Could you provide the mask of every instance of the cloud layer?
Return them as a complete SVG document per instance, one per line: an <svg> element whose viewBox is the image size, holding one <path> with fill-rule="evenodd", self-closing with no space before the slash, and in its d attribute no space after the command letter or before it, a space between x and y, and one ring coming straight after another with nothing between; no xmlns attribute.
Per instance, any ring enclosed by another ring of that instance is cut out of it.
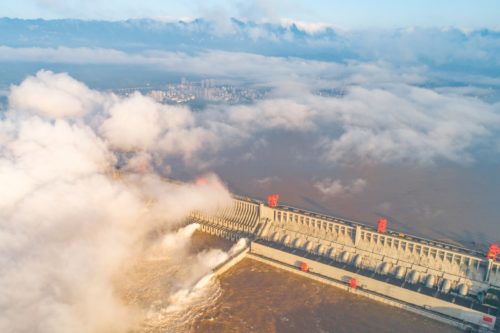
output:
<svg viewBox="0 0 500 333"><path fill-rule="evenodd" d="M121 137L101 135L99 130L107 120L122 116L117 110L130 109L130 121L143 118L142 102L147 106L151 101L132 96L126 100L94 91L67 75L43 71L11 89L9 109L0 122L0 127L6 129L0 147L0 185L3 190L0 195L0 307L2 311L0 330L7 332L121 332L129 330L141 321L141 312L124 304L114 293L113 281L124 263L139 255L148 244L146 236L152 229L172 229L194 209L209 211L228 202L229 193L215 176L207 176L207 183L202 186L190 183L182 185L164 181L148 168L116 175L115 164L124 157L115 148L123 148L130 152L136 149L146 149L151 143L151 123L136 121L133 127L125 127L120 121L105 128L116 126L121 132ZM178 125L175 115L170 118L167 113L155 135ZM128 133L133 139L125 142ZM134 118L133 112L139 113L139 118Z"/></svg>
<svg viewBox="0 0 500 333"><path fill-rule="evenodd" d="M343 184L340 180L336 179L326 178L314 184L315 188L319 190L323 194L330 197L342 196L347 195L347 196L359 193L363 191L367 185L367 181L363 179L359 178L354 180L349 184Z"/></svg>
<svg viewBox="0 0 500 333"><path fill-rule="evenodd" d="M175 65L203 73L200 64L213 70L224 65L229 68L232 61L235 65L234 76L244 76L249 72L263 84L270 84L272 88L267 98L249 105L216 105L196 114L187 107L163 105L137 93L125 98L121 98L89 89L77 81L66 83L69 79L63 74L54 75L53 87L47 87L47 72L40 72L13 89L9 100L11 108L45 115L64 117L82 114L82 110L103 118L100 122L92 121L92 127L109 143L111 148L123 152L133 151L145 161L158 162L154 157L163 154L179 157L193 165L206 165L202 161L209 162L214 153L223 155L233 147L243 146L254 140L256 135L282 131L315 137L313 148L319 160L337 164L363 163L368 164L401 163L427 165L445 161L461 164L470 164L477 158L474 148L480 146L495 150L497 136L500 128L499 105L452 88L438 90L415 85L426 80L426 72L415 67L399 74L397 69L385 64L341 64L273 58L243 54L233 54L216 52L195 56L161 54L155 61L162 60L168 70L173 65L166 65L176 56ZM64 114L50 114L51 103L63 103L68 107ZM341 91L340 95L326 96L316 93L329 87ZM42 95L37 104L20 97L27 94ZM291 70L303 80L285 80ZM325 69L325 79L312 78ZM264 80L265 72L270 72L274 81ZM236 67L236 63L251 64L249 69L245 65ZM42 94L43 89L51 90Z"/></svg>
<svg viewBox="0 0 500 333"><path fill-rule="evenodd" d="M66 75L62 74L54 74L50 72L41 71L34 77L29 77L23 81L21 85L12 87L9 98L10 106L16 110L37 113L43 116L47 116L56 118L75 117L81 116L90 111L99 103L100 95L96 92L90 90L82 83L72 79Z"/></svg>

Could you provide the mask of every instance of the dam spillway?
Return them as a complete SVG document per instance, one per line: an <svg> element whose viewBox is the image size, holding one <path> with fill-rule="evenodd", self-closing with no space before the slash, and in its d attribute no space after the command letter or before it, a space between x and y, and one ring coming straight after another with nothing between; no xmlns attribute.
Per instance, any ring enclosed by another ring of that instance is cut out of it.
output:
<svg viewBox="0 0 500 333"><path fill-rule="evenodd" d="M301 264L307 263L308 269L304 274L316 277L337 286L348 286L350 281L357 281L357 293L369 293L365 295L395 305L408 305L424 315L433 316L463 328L490 331L495 329L497 310L494 302L488 302L492 296L500 295L500 262L493 258L487 258L485 253L441 242L421 238L385 229L379 230L370 226L341 218L323 215L282 205L270 204L250 198L234 196L230 205L212 214L193 212L189 219L200 224L202 231L218 236L234 240L244 237L251 239L249 255L257 259L290 267L300 271Z"/></svg>

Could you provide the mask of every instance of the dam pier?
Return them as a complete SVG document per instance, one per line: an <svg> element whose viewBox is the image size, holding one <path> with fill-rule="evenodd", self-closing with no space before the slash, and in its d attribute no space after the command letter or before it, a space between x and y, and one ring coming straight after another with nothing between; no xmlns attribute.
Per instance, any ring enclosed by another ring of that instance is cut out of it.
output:
<svg viewBox="0 0 500 333"><path fill-rule="evenodd" d="M212 214L191 212L190 221L199 223L201 231L231 240L246 238L250 240L248 249L238 257L245 256L369 298L432 318L469 331L482 332L500 332L497 319L500 302L500 261L496 259L500 251L496 244L492 244L487 253L472 250L438 241L430 240L393 231L387 228L387 219L378 220L377 228L337 217L323 215L278 204L278 195L270 195L267 203L249 198L233 196L231 205Z"/></svg>

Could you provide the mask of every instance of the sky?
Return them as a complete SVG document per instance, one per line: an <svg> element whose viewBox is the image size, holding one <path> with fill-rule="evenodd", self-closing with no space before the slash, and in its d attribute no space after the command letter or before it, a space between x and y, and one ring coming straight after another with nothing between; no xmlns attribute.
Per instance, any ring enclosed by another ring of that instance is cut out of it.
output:
<svg viewBox="0 0 500 333"><path fill-rule="evenodd" d="M309 1L303 0L265 1L261 0L245 1L212 0L204 1L172 1L150 0L145 1L121 0L90 0L86 1L70 0L24 0L20 1L3 1L0 5L0 16L23 18L71 18L117 20L140 17L169 19L207 17L216 18L226 16L258 21L267 20L275 21L286 18L301 21L326 23L346 28L364 28L371 27L388 28L414 26L434 27L453 26L469 29L486 28L499 29L498 19L500 12L500 2L492 0L469 1L465 0L410 0L406 1L388 0L381 1L371 0L344 1L336 0L323 0Z"/></svg>

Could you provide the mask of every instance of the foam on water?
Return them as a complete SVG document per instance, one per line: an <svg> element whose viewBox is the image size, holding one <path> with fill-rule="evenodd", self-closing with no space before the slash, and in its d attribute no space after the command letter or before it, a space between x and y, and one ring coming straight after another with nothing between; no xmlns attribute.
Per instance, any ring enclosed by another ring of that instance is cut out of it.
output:
<svg viewBox="0 0 500 333"><path fill-rule="evenodd" d="M144 322L142 331L146 332L157 331L161 329L162 332L179 332L179 333L192 331L192 325L204 310L216 304L222 293L219 281L213 278L213 274L209 273L201 278L192 288L184 288L179 290L172 295L165 301L157 301L153 303L147 313L145 322Z"/></svg>
<svg viewBox="0 0 500 333"><path fill-rule="evenodd" d="M201 274L201 277L187 284L177 284L178 289L174 288L169 295L165 295L165 299L160 298L152 302L147 311L144 322L141 329L142 332L189 332L193 330L193 324L199 316L218 302L221 296L222 292L219 281L215 276L212 270L245 247L248 243L248 239L241 239L226 252L219 249L212 249L199 252L196 256L196 263L190 263L196 265L197 271L189 271L193 274ZM180 274L184 270L182 264L174 265L167 260L165 263L173 274ZM194 227L189 227L191 228L182 230L178 233L190 237Z"/></svg>
<svg viewBox="0 0 500 333"><path fill-rule="evenodd" d="M234 244L228 252L229 254L229 256L231 256L235 254L247 246L249 241L247 238L240 238L236 244Z"/></svg>

